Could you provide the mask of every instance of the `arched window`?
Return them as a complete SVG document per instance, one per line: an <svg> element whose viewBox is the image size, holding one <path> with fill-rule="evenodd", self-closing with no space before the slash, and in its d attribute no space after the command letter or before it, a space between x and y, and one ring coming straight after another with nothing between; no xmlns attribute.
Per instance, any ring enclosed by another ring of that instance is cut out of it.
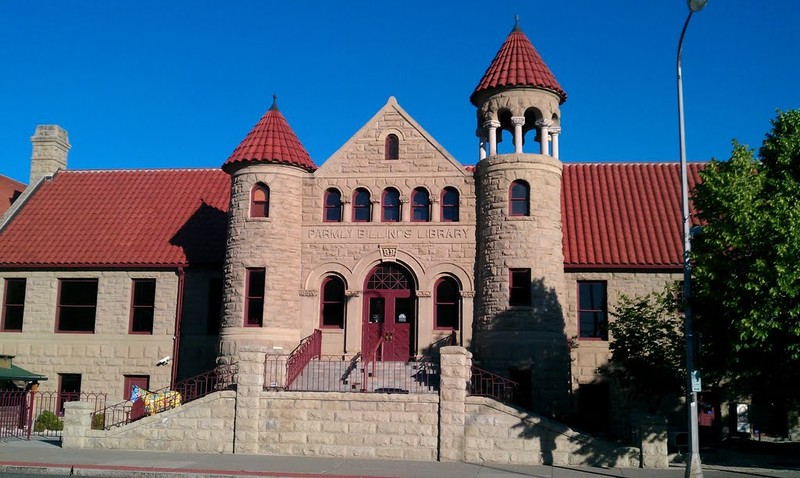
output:
<svg viewBox="0 0 800 478"><path fill-rule="evenodd" d="M370 193L366 189L358 188L354 193L352 203L352 208L353 212L352 219L355 222L371 222L371 200Z"/></svg>
<svg viewBox="0 0 800 478"><path fill-rule="evenodd" d="M448 329L459 330L460 300L460 296L458 283L452 277L443 277L438 279L435 285L435 292L434 301L435 305L434 316L435 329Z"/></svg>
<svg viewBox="0 0 800 478"><path fill-rule="evenodd" d="M441 198L441 221L446 222L459 222L459 193L455 188L447 187L442 191Z"/></svg>
<svg viewBox="0 0 800 478"><path fill-rule="evenodd" d="M398 137L394 134L388 134L385 140L385 160L395 160L399 159L399 141Z"/></svg>
<svg viewBox="0 0 800 478"><path fill-rule="evenodd" d="M334 276L329 276L324 279L321 289L321 301L320 326L324 328L344 328L345 310L345 286L344 282L341 278Z"/></svg>
<svg viewBox="0 0 800 478"><path fill-rule="evenodd" d="M412 215L411 220L415 222L426 222L430 221L430 200L428 191L425 188L419 187L412 192L411 205L412 203Z"/></svg>
<svg viewBox="0 0 800 478"><path fill-rule="evenodd" d="M257 183L251 190L250 201L250 217L254 218L259 217L264 218L269 217L269 188L265 185L261 183Z"/></svg>
<svg viewBox="0 0 800 478"><path fill-rule="evenodd" d="M324 202L324 211L323 222L342 222L342 207L341 194L336 188L330 188L325 191Z"/></svg>
<svg viewBox="0 0 800 478"><path fill-rule="evenodd" d="M382 222L400 222L400 195L398 190L393 188L387 188L383 191L382 204Z"/></svg>
<svg viewBox="0 0 800 478"><path fill-rule="evenodd" d="M509 214L512 216L530 216L530 211L529 207L530 199L530 190L527 182L521 180L512 181L509 191Z"/></svg>

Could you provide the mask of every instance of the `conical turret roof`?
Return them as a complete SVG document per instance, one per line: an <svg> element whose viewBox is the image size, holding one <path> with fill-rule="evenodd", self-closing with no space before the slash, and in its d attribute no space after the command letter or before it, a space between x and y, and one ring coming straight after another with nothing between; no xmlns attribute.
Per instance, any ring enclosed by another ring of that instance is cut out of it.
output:
<svg viewBox="0 0 800 478"><path fill-rule="evenodd" d="M567 96L528 38L521 29L517 22L469 99L477 107L476 98L481 92L500 88L519 86L535 87L552 91L560 96L560 103L566 101Z"/></svg>
<svg viewBox="0 0 800 478"><path fill-rule="evenodd" d="M277 98L273 96L273 104L256 125L241 142L221 167L227 171L230 166L246 163L276 163L297 166L311 172L317 169L307 152L277 107Z"/></svg>

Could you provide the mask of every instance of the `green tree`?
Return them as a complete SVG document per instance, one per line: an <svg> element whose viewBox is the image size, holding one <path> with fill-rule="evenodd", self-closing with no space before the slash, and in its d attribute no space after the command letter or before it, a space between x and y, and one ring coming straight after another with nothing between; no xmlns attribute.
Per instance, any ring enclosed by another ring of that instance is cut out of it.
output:
<svg viewBox="0 0 800 478"><path fill-rule="evenodd" d="M700 365L707 381L724 385L738 394L758 397L785 417L800 390L800 252L800 109L777 114L756 158L753 151L736 142L729 161L712 160L701 172L702 182L694 191L693 200L703 227L702 234L693 241L692 256L694 271L694 305L697 326L702 342Z"/></svg>
<svg viewBox="0 0 800 478"><path fill-rule="evenodd" d="M683 315L676 310L676 287L666 287L663 291L651 293L643 297L630 298L622 295L612 315L616 319L609 322L610 339L609 348L611 352L609 363L604 372L616 379L618 384L633 398L645 402L650 413L656 413L665 397L678 394L685 389L685 346L683 328Z"/></svg>

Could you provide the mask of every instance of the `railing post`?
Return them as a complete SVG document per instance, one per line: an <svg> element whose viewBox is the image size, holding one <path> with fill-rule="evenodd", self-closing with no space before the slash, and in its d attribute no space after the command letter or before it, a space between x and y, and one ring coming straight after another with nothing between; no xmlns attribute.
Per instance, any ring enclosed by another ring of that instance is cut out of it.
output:
<svg viewBox="0 0 800 478"><path fill-rule="evenodd" d="M461 346L450 346L441 348L440 352L439 433L439 461L465 461L465 443L466 405L467 389L470 378L470 372L472 364L472 354Z"/></svg>

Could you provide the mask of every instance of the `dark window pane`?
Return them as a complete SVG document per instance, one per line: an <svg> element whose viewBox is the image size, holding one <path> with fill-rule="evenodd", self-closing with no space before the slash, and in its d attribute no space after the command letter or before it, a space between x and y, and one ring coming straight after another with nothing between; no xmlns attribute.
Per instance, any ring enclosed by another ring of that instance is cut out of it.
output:
<svg viewBox="0 0 800 478"><path fill-rule="evenodd" d="M383 200L383 221L388 222L396 222L400 220L400 209L399 192L394 189L388 189L384 191Z"/></svg>
<svg viewBox="0 0 800 478"><path fill-rule="evenodd" d="M530 269L512 269L510 272L510 285L509 304L513 306L526 306L531 304L531 294L530 290L531 284L531 278Z"/></svg>
<svg viewBox="0 0 800 478"><path fill-rule="evenodd" d="M6 306L4 320L4 330L22 330L24 311L23 307L19 306Z"/></svg>
<svg viewBox="0 0 800 478"><path fill-rule="evenodd" d="M399 140L397 136L393 134L389 134L386 138L385 143L385 160L395 160L399 158Z"/></svg>
<svg viewBox="0 0 800 478"><path fill-rule="evenodd" d="M94 332L95 318L96 307L72 306L74 307L62 307L59 312L59 331L71 331Z"/></svg>
<svg viewBox="0 0 800 478"><path fill-rule="evenodd" d="M261 326L263 318L263 299L250 299L248 305L247 324L255 326Z"/></svg>
<svg viewBox="0 0 800 478"><path fill-rule="evenodd" d="M260 268L258 269L247 269L246 314L246 325L251 326L263 326L263 320L264 300L265 278L265 269Z"/></svg>
<svg viewBox="0 0 800 478"><path fill-rule="evenodd" d="M342 218L341 195L339 191L334 189L328 189L325 194L325 214L324 221L329 222L340 222Z"/></svg>
<svg viewBox="0 0 800 478"><path fill-rule="evenodd" d="M96 305L97 291L97 280L61 280L60 305Z"/></svg>
<svg viewBox="0 0 800 478"><path fill-rule="evenodd" d="M251 270L249 274L249 297L263 297L264 293L265 283L265 270L260 269L258 270Z"/></svg>
<svg viewBox="0 0 800 478"><path fill-rule="evenodd" d="M6 304L23 305L25 300L26 279L6 279L6 286L5 300Z"/></svg>
<svg viewBox="0 0 800 478"><path fill-rule="evenodd" d="M458 329L458 306L455 304L437 304L436 317L436 328L449 328Z"/></svg>
<svg viewBox="0 0 800 478"><path fill-rule="evenodd" d="M134 306L152 306L155 302L155 295L156 281L153 279L146 279L140 280L138 279L134 281Z"/></svg>
<svg viewBox="0 0 800 478"><path fill-rule="evenodd" d="M579 282L578 287L579 299L578 303L579 309L579 335L583 338L598 338L604 340L608 340L607 327L607 317L606 286L605 282Z"/></svg>
<svg viewBox="0 0 800 478"><path fill-rule="evenodd" d="M369 192L363 189L357 189L354 195L353 204L353 220L357 222L369 222L371 219L371 201Z"/></svg>
<svg viewBox="0 0 800 478"><path fill-rule="evenodd" d="M153 308L135 308L133 314L132 332L147 332L152 333L153 327L154 312Z"/></svg>

